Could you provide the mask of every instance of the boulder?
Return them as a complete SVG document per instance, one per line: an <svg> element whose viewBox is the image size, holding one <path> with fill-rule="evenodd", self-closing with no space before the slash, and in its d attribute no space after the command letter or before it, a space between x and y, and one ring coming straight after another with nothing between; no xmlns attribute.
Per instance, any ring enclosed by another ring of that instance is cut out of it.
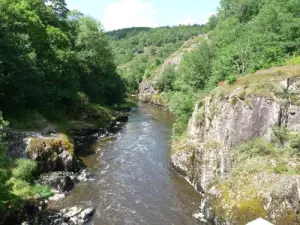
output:
<svg viewBox="0 0 300 225"><path fill-rule="evenodd" d="M57 127L53 126L49 126L45 128L42 130L42 135L46 135L45 136L58 133L59 131L59 129Z"/></svg>
<svg viewBox="0 0 300 225"><path fill-rule="evenodd" d="M121 122L124 123L128 122L129 119L127 115L120 115L122 116L118 116L116 120L117 122Z"/></svg>
<svg viewBox="0 0 300 225"><path fill-rule="evenodd" d="M74 180L75 174L70 172L54 172L52 173L42 174L40 177L38 182L44 185L47 185L61 192L67 192L71 191L74 187Z"/></svg>
<svg viewBox="0 0 300 225"><path fill-rule="evenodd" d="M92 175L88 172L85 170L84 170L78 175L77 179L80 181L85 181L92 180Z"/></svg>
<svg viewBox="0 0 300 225"><path fill-rule="evenodd" d="M65 198L67 196L64 194L58 193L54 195L49 198L50 201L58 201Z"/></svg>
<svg viewBox="0 0 300 225"><path fill-rule="evenodd" d="M46 173L52 171L78 171L79 167L77 163L76 157L74 153L74 148L72 143L68 139L65 135L59 133L59 135L48 137L41 136L28 138L27 143L26 151L28 158L29 158L37 162L38 170L41 173Z"/></svg>

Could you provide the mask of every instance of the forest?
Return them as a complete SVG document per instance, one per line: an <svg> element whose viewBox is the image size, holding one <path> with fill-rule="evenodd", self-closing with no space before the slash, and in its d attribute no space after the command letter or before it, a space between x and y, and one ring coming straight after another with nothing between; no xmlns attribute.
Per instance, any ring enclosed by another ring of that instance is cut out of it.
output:
<svg viewBox="0 0 300 225"><path fill-rule="evenodd" d="M77 11L69 11L64 0L0 0L0 111L0 131L9 125L16 129L24 128L24 122L28 123L31 129L35 129L33 115L38 115L42 118L52 121L80 119L81 113L91 110L101 113L108 107L123 100L125 89L122 79L117 73L112 51L109 44L109 38L105 33L100 22ZM49 188L33 185L33 178L36 168L36 163L29 160L20 160L15 162L8 158L4 142L0 147L0 210L23 199L27 199L37 194L44 196L49 194ZM4 139L4 134L0 134L0 139ZM100 119L105 120L103 115Z"/></svg>
<svg viewBox="0 0 300 225"><path fill-rule="evenodd" d="M76 114L76 106L82 92L94 102L104 104L111 104L120 100L124 92L120 76L116 72L116 67L114 63L112 52L109 46L109 39L104 32L100 22L79 12L69 12L64 1L60 0L23 0L19 1L7 0L1 0L0 5L1 34L0 39L0 75L0 97L1 109L5 116L24 110L37 110L45 114L54 109L58 109L66 114L71 113Z"/></svg>
<svg viewBox="0 0 300 225"><path fill-rule="evenodd" d="M204 25L178 25L180 26L152 28L130 28L113 31L107 33L111 39L111 45L115 57L115 61L118 66L118 71L124 79L128 92L132 93L136 93L139 85L143 78L149 77L154 69L162 64L164 60L181 47L183 43L192 37L204 32Z"/></svg>
<svg viewBox="0 0 300 225"><path fill-rule="evenodd" d="M28 115L39 113L48 120L56 120L60 118L75 119L89 107L109 107L122 101L126 94L137 94L140 82L144 79L152 79L157 89L168 104L170 109L177 118L174 128L174 136L181 135L185 130L196 100L223 82L235 83L238 78L261 69L276 66L300 63L300 0L222 0L217 13L211 17L206 25L196 25L152 28L142 27L105 32L99 21L78 11L69 11L64 0L0 0L0 111L0 131L16 120L21 120ZM30 160L12 162L7 156L4 143L0 145L0 210L12 203L36 194L48 195L49 191L46 187L33 185L32 178L36 165ZM179 69L169 68L158 78L153 75L153 71L163 64L166 59L182 46L184 42L197 35L203 35L199 42L199 48L184 55ZM11 170L11 164L17 165Z"/></svg>
<svg viewBox="0 0 300 225"><path fill-rule="evenodd" d="M300 1L296 0L221 0L220 6L217 13L209 18L209 22L202 27L196 26L181 28L184 34L191 34L184 37L182 41L196 34L207 34L200 41L198 50L185 54L179 69L169 68L158 78L151 76L152 72L170 52L174 51L172 42L162 45L162 48L170 46L170 51L161 57L155 49L152 63L151 57L146 54L137 54L128 64L120 66L127 85L134 92L138 87L137 83L144 78L150 77L158 90L162 93L163 98L167 101L172 112L179 118L174 127L174 134L181 134L185 129L196 100L214 88L222 81L233 83L241 76L262 69L283 65L300 63ZM114 52L124 60L115 61L119 64L125 62L132 57L124 57L138 50L157 48L161 49L160 45L166 38L161 34L162 40L147 44L147 40L131 46L127 43L142 35L142 33L148 33L149 37L151 31L136 32L131 35L119 35L120 40L112 44ZM178 27L176 32L181 37L180 27ZM127 46L127 52L122 50L122 46ZM176 38L176 34L169 36ZM176 48L180 47L181 41Z"/></svg>

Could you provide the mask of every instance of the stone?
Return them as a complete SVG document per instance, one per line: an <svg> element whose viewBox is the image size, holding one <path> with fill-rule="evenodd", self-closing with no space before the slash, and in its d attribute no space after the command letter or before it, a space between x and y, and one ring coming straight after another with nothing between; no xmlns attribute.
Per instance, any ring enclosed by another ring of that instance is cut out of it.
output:
<svg viewBox="0 0 300 225"><path fill-rule="evenodd" d="M29 138L27 142L26 152L28 157L29 158L37 162L38 171L41 173L44 173L52 171L74 171L78 170L78 166L76 162L76 157L74 154L74 148L72 143L68 139L65 135L58 135L51 137L47 137L41 136L37 137Z"/></svg>
<svg viewBox="0 0 300 225"><path fill-rule="evenodd" d="M95 210L91 208L88 208L84 210L78 215L78 218L84 222L84 223L89 221L93 215L95 211Z"/></svg>
<svg viewBox="0 0 300 225"><path fill-rule="evenodd" d="M208 222L207 221L205 218L204 214L203 214L199 212L200 213L197 213L193 214L193 217L198 220L204 223Z"/></svg>
<svg viewBox="0 0 300 225"><path fill-rule="evenodd" d="M41 175L38 181L40 183L44 185L47 185L61 192L67 192L71 191L74 187L75 178L74 173L70 172L49 172L51 173L43 174Z"/></svg>
<svg viewBox="0 0 300 225"><path fill-rule="evenodd" d="M273 225L273 224L263 219L259 218L260 219L257 219L254 221L247 223L247 225Z"/></svg>
<svg viewBox="0 0 300 225"><path fill-rule="evenodd" d="M53 126L49 126L45 128L42 130L42 135L49 135L54 134L59 132L59 129L57 127Z"/></svg>
<svg viewBox="0 0 300 225"><path fill-rule="evenodd" d="M85 170L83 170L79 175L77 178L79 181L86 181L93 180L91 174Z"/></svg>
<svg viewBox="0 0 300 225"><path fill-rule="evenodd" d="M69 218L69 220L72 216L73 217L78 214L82 211L82 209L76 206L70 208L66 211L68 212L63 215L64 218Z"/></svg>
<svg viewBox="0 0 300 225"><path fill-rule="evenodd" d="M64 194L56 194L52 196L48 199L51 201L57 201L62 199L66 197L66 195Z"/></svg>
<svg viewBox="0 0 300 225"><path fill-rule="evenodd" d="M118 116L116 120L117 122L121 122L124 123L128 122L129 119L128 116L124 115L120 116Z"/></svg>

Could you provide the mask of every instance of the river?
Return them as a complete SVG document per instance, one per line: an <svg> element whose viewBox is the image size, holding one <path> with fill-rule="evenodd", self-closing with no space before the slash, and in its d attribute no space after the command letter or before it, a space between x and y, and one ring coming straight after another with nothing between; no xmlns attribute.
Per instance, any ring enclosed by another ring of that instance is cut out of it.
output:
<svg viewBox="0 0 300 225"><path fill-rule="evenodd" d="M138 107L131 112L128 123L119 132L108 138L100 140L92 146L89 150L91 154L83 157L83 162L87 165L88 169L94 176L94 180L78 184L73 192L60 203L62 207L68 207L76 205L87 207L93 207L97 210L91 224L94 225L168 225L188 225L197 224L197 222L192 216L193 212L198 208L201 197L185 180L170 169L170 143L172 128L172 124L174 119L169 112L161 109L140 103Z"/></svg>

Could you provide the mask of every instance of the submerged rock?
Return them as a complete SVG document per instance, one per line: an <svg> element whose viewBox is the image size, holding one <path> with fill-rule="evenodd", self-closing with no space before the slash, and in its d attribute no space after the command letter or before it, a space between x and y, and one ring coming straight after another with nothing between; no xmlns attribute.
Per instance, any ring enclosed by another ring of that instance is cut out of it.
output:
<svg viewBox="0 0 300 225"><path fill-rule="evenodd" d="M86 181L93 180L92 175L88 172L86 171L88 170L84 170L78 175L77 179L80 181Z"/></svg>

